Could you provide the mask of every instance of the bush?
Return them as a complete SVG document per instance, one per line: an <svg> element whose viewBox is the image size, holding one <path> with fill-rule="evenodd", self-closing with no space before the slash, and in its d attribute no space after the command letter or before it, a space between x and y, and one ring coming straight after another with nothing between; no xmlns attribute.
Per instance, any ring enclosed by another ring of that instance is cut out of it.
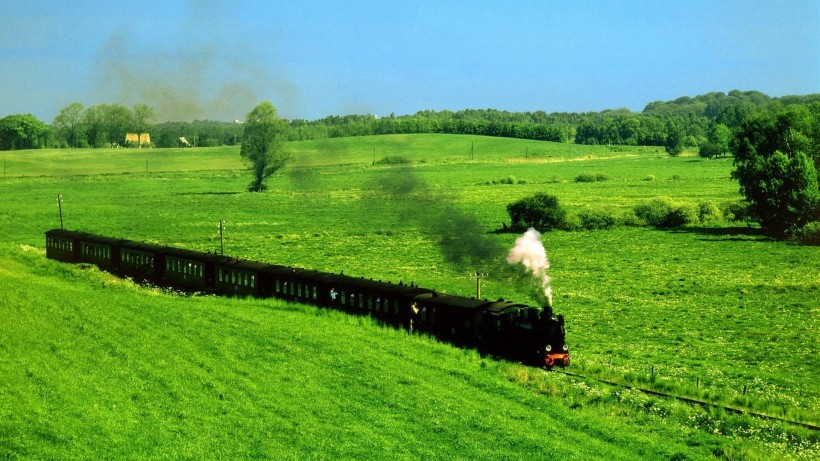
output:
<svg viewBox="0 0 820 461"><path fill-rule="evenodd" d="M722 219L723 215L720 209L714 204L710 202L702 202L698 204L697 213L699 221L704 223L709 222L719 221Z"/></svg>
<svg viewBox="0 0 820 461"><path fill-rule="evenodd" d="M609 229L619 226L620 220L615 212L610 209L590 209L588 210L584 210L578 213L581 228L589 230L604 229Z"/></svg>
<svg viewBox="0 0 820 461"><path fill-rule="evenodd" d="M526 180L518 180L513 176L509 176L503 179L495 180L489 180L484 183L487 185L491 185L506 184L510 185L521 184L527 184Z"/></svg>
<svg viewBox="0 0 820 461"><path fill-rule="evenodd" d="M667 217L665 224L667 225L661 227L682 227L691 224L697 223L699 220L697 207L689 203L674 204L672 211Z"/></svg>
<svg viewBox="0 0 820 461"><path fill-rule="evenodd" d="M667 198L657 198L639 205L635 207L635 215L639 218L645 221L648 225L661 228L672 228L681 227L698 221L698 215L696 207L690 204L681 204L675 203Z"/></svg>
<svg viewBox="0 0 820 461"><path fill-rule="evenodd" d="M732 221L748 221L750 215L748 203L742 201L726 202L722 207L723 217Z"/></svg>
<svg viewBox="0 0 820 461"><path fill-rule="evenodd" d="M531 227L541 231L545 231L553 229L562 228L566 225L566 211L559 205L557 197L543 193L539 193L532 196L524 198L516 202L507 205L507 211L511 219L511 229L517 231L523 231Z"/></svg>
<svg viewBox="0 0 820 461"><path fill-rule="evenodd" d="M644 181L654 181L656 180L656 176L651 174L650 174L643 178Z"/></svg>
<svg viewBox="0 0 820 461"><path fill-rule="evenodd" d="M389 156L381 159L373 163L376 165L389 165L408 164L412 162L408 158L401 156Z"/></svg>
<svg viewBox="0 0 820 461"><path fill-rule="evenodd" d="M794 239L800 243L805 245L820 246L820 221L812 221L807 224L793 233Z"/></svg>
<svg viewBox="0 0 820 461"><path fill-rule="evenodd" d="M582 173L575 177L575 182L601 182L606 181L610 178L607 175L599 173Z"/></svg>

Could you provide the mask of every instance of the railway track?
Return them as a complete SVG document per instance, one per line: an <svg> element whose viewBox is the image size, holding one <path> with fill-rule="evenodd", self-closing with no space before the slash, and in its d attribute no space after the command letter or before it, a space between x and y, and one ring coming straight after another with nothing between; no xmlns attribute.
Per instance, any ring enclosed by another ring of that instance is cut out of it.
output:
<svg viewBox="0 0 820 461"><path fill-rule="evenodd" d="M795 421L780 417L738 408L677 395L651 390L636 386L628 385L600 378L591 377L559 369L554 369L551 371L570 376L600 382L611 386L634 390L638 391L645 394L668 399L672 399L699 406L719 408L729 413L743 415L748 415L770 420L774 420L810 429L816 431L820 431L820 426L812 424Z"/></svg>

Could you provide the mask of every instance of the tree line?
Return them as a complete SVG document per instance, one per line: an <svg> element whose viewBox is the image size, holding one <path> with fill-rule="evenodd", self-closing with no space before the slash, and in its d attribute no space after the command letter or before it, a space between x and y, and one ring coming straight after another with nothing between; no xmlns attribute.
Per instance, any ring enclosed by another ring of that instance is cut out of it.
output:
<svg viewBox="0 0 820 461"><path fill-rule="evenodd" d="M726 94L718 92L666 101L650 102L640 113L622 109L580 113L513 112L490 109L470 109L458 111L420 111L411 115L377 117L373 115L330 116L312 121L300 119L287 120L287 141L294 141L341 137L393 134L432 133L480 135L593 145L624 145L663 146L673 156L688 148L698 149L703 156L712 157L730 154L729 141L741 128L742 121L756 114L775 112L791 105L805 105L820 101L820 94L773 98L757 91L735 91ZM77 101L62 109L49 126L29 114L13 115L0 119L0 149L24 149L42 147L106 147L124 145L126 132L150 132L152 143L155 147L178 147L183 136L190 146L240 145L243 141L244 127L242 123L217 121L169 122L155 124L154 109L144 104L137 104L130 108L117 104L102 104L86 107Z"/></svg>

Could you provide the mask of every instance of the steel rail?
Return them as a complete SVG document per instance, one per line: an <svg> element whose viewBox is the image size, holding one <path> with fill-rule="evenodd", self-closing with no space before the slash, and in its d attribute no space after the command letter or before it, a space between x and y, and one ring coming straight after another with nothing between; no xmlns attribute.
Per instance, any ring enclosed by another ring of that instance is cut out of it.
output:
<svg viewBox="0 0 820 461"><path fill-rule="evenodd" d="M810 429L816 431L820 431L820 426L812 424L792 420L781 417L725 405L717 403L676 395L612 381L606 379L587 376L563 370L553 369L552 371L566 375L584 379L597 381L612 386L635 390L645 394L670 399L678 400L686 403L699 405L703 407L713 407L722 409L728 413L753 416L765 419L774 420Z"/></svg>

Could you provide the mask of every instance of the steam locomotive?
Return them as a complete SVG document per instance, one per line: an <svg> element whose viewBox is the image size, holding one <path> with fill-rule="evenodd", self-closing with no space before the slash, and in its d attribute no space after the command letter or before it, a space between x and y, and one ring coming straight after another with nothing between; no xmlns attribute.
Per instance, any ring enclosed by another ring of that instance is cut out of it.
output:
<svg viewBox="0 0 820 461"><path fill-rule="evenodd" d="M560 315L555 316L549 307L539 308L503 300L491 301L445 294L411 284L385 282L339 274L303 269L200 252L61 229L53 229L46 232L46 257L64 262L94 264L103 270L142 281L192 292L203 292L231 296L273 297L342 310L353 314L370 316L386 324L432 335L459 346L476 347L484 353L548 368L569 365L569 352L565 339L564 318Z"/></svg>

